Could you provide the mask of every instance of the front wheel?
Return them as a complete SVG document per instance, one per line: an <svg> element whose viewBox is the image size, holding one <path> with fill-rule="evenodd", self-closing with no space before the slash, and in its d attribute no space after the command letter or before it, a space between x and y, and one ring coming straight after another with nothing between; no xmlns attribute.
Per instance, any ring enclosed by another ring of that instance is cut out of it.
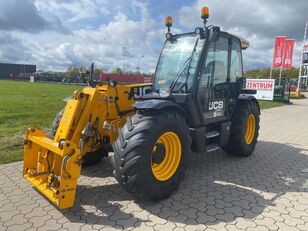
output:
<svg viewBox="0 0 308 231"><path fill-rule="evenodd" d="M249 156L253 153L256 145L259 132L259 120L260 122L259 113L259 109L256 101L240 101L236 107L235 111L232 117L232 123L229 141L227 145L222 148L225 152L234 155L246 157Z"/></svg>
<svg viewBox="0 0 308 231"><path fill-rule="evenodd" d="M189 129L183 117L175 111L161 110L163 111L140 111L136 114L128 119L126 124L119 131L118 139L113 145L114 154L111 160L114 170L114 175L123 188L130 193L138 197L153 200L159 200L168 197L177 189L180 182L184 177L187 158L190 151L191 140L189 134Z"/></svg>

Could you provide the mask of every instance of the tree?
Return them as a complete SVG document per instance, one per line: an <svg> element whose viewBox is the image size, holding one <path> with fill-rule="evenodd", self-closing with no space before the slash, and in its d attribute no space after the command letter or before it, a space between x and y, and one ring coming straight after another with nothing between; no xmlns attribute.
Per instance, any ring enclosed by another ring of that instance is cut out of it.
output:
<svg viewBox="0 0 308 231"><path fill-rule="evenodd" d="M263 68L265 69L260 69L248 70L244 72L244 76L247 78L269 78L270 76L270 68ZM290 68L292 69L282 71L282 76L284 76L288 78L297 78L299 71L299 69L294 67ZM272 78L278 78L280 74L280 69L273 69L272 72Z"/></svg>
<svg viewBox="0 0 308 231"><path fill-rule="evenodd" d="M102 73L103 73L102 69L98 68L95 68L94 71L94 76L98 76Z"/></svg>
<svg viewBox="0 0 308 231"><path fill-rule="evenodd" d="M71 65L69 66L68 67L66 73L66 77L69 78L75 78L80 76L80 73L86 73L87 69L88 68L83 67L79 66L81 67L76 67Z"/></svg>
<svg viewBox="0 0 308 231"><path fill-rule="evenodd" d="M117 67L113 69L112 69L110 73L113 74L123 74L123 72L121 68Z"/></svg>

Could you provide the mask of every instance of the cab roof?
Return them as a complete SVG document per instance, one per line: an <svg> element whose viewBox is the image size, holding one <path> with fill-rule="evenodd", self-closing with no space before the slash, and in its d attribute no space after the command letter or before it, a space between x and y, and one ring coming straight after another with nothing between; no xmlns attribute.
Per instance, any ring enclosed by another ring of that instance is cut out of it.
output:
<svg viewBox="0 0 308 231"><path fill-rule="evenodd" d="M231 35L239 39L241 43L241 48L244 50L248 48L249 47L249 43L248 40L245 39L239 36L229 33Z"/></svg>

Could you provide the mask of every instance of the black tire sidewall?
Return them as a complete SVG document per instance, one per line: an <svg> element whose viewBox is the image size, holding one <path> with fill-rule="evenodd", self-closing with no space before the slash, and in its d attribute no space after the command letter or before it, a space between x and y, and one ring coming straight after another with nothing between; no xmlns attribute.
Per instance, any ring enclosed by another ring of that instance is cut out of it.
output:
<svg viewBox="0 0 308 231"><path fill-rule="evenodd" d="M142 122L138 123L134 126L135 135L128 139L128 143L127 146L131 146L136 142L142 142L142 144L131 150L126 153L124 148L124 154L117 153L118 145L113 145L115 152L112 161L115 170L114 172L117 179L122 186L129 192L139 197L152 200L159 200L167 197L178 188L179 182L183 179L187 161L187 156L190 151L190 143L189 130L184 118L176 112L163 110L161 111L139 112L135 115L131 117L132 123L133 123L142 117ZM165 181L160 181L153 175L152 168L152 154L153 148L159 137L166 132L174 132L178 137L181 143L181 150L182 148L181 159L179 165L172 177ZM134 157L139 157L138 161L121 176L121 168L116 160L117 159L123 159L127 162ZM134 174L138 175L133 184L126 184L122 176L126 177ZM119 130L124 132L125 137L125 131L129 131L127 124Z"/></svg>
<svg viewBox="0 0 308 231"><path fill-rule="evenodd" d="M258 113L256 106L255 108L252 102L248 104L246 104L247 109L248 108L246 116L246 121L245 119L242 126L243 126L242 132L243 130L242 138L243 136L241 143L242 141L242 146L246 148L243 149L245 149L244 153L245 156L250 154L254 151L257 141L259 126L259 111ZM248 145L245 139L245 135L247 124L247 120L250 114L252 114L255 118L255 130L253 139L251 143L249 144Z"/></svg>
<svg viewBox="0 0 308 231"><path fill-rule="evenodd" d="M252 101L246 101L242 102L239 102L232 118L231 135L230 133L229 143L222 149L230 154L234 155L247 157L252 154L255 149L256 144L259 133L259 125L260 119L259 114L259 110L256 102ZM245 134L247 123L247 119L250 114L253 114L255 118L255 130L254 137L251 143L248 145L245 139Z"/></svg>
<svg viewBox="0 0 308 231"><path fill-rule="evenodd" d="M187 142L185 142L186 137L182 130L177 121L172 121L172 123L161 123L159 127L160 128L153 128L153 130L155 135L152 140L149 144L148 149L144 152L147 153L151 153L151 154L147 155L144 155L144 161L145 167L143 172L145 173L143 177L144 179L145 184L149 184L150 189L151 188L164 187L170 187L172 183L180 180L182 180L177 178L183 178L184 176L183 170L186 166L186 156L187 155L183 154L186 149L187 151ZM173 176L169 179L165 181L161 181L157 180L153 173L151 169L152 160L152 152L154 146L159 137L166 132L173 132L177 135L180 140L181 144L181 159L178 167Z"/></svg>

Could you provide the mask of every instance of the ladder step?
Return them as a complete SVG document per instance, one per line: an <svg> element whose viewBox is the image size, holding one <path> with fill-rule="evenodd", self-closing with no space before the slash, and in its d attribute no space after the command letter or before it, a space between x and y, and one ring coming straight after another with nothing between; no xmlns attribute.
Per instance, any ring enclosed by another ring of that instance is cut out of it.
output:
<svg viewBox="0 0 308 231"><path fill-rule="evenodd" d="M220 133L217 131L214 130L206 133L206 137L207 139L219 136Z"/></svg>
<svg viewBox="0 0 308 231"><path fill-rule="evenodd" d="M207 145L205 149L207 151L205 152L210 152L218 150L220 147L220 146L214 143L210 143L212 144Z"/></svg>

